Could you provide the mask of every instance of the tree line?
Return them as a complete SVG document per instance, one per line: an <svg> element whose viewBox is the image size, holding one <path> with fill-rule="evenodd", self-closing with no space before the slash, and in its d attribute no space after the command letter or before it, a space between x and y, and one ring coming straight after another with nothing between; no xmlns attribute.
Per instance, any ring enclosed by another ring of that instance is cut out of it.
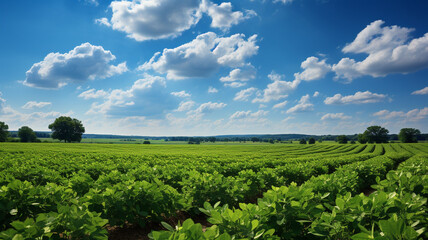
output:
<svg viewBox="0 0 428 240"><path fill-rule="evenodd" d="M390 132L386 128L379 126L370 126L362 133L356 135L356 139L350 139L345 135L341 135L337 136L336 141L341 144L346 144L349 140L353 145L357 139L360 144L373 143L388 143L390 139L388 133ZM411 128L402 128L398 135L398 140L404 143L417 143L419 137L421 133L419 129ZM316 139L310 138L308 142L310 144L314 144ZM301 139L299 144L306 144L306 139Z"/></svg>
<svg viewBox="0 0 428 240"><path fill-rule="evenodd" d="M77 119L65 116L57 117L57 119L47 127L52 131L51 138L66 142L80 142L82 138L82 135L85 131L82 122ZM24 126L19 129L17 135L21 142L42 142L37 137L36 133L28 126ZM0 122L0 142L4 142L9 140L9 134L8 130L9 128L7 124L3 122Z"/></svg>
<svg viewBox="0 0 428 240"><path fill-rule="evenodd" d="M72 117L61 116L48 126L52 133L36 133L29 126L24 126L19 129L16 135L20 140L22 142L40 142L37 135L40 137L51 137L51 138L66 142L80 142L85 129L81 121ZM386 143L394 139L390 139L389 130L380 126L369 126L363 133L357 134L351 137L344 135L339 135L334 139L332 135L329 135L320 137L315 136L308 139L302 138L299 140L300 144L315 144L317 138L320 143L324 140L335 140L339 143L344 144L349 142L354 143L357 141L362 144L369 143ZM218 141L225 142L233 141L234 142L252 142L285 143L281 138L270 139L259 137L224 137L220 138L212 137L170 137L165 139L165 141L185 141L191 144L199 144L202 142L211 142L213 143ZM397 136L397 139L404 143L415 143L421 138L421 134L420 130L413 128L402 128ZM0 142L11 141L13 140L9 138L8 125L5 123L0 121ZM286 141L292 143L292 140L290 140Z"/></svg>

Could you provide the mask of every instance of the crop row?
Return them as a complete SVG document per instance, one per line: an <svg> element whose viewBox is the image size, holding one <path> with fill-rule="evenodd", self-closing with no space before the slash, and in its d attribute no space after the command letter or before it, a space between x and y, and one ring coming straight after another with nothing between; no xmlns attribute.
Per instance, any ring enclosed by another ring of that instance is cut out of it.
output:
<svg viewBox="0 0 428 240"><path fill-rule="evenodd" d="M168 231L156 231L151 233L151 238L156 240L173 239L319 239L426 239L428 235L424 228L428 223L428 210L426 204L428 192L428 156L415 156L406 161L395 171L389 171L398 163L406 159L409 155L390 155L389 157L381 156L359 163L351 164L340 168L332 174L315 177L300 186L292 183L289 187L284 186L267 191L257 204L240 204L238 208L230 208L227 204L222 206L206 203L201 210L209 216L208 221L213 225L204 232L200 224L195 224L190 218L174 228L164 223ZM369 196L359 192L372 183L376 191Z"/></svg>
<svg viewBox="0 0 428 240"><path fill-rule="evenodd" d="M86 237L105 239L106 233L103 227L107 223L111 225L137 224L143 226L148 222L159 222L174 215L178 211L199 212L198 208L203 206L204 202L214 203L219 201L230 206L238 206L238 203L254 201L262 192L274 186L283 186L293 183L302 184L313 176L328 177L343 172L339 166L359 167L359 162L366 162L373 158L375 163L385 157L375 157L385 153L384 145L367 145L367 147L352 148L356 153L339 157L329 157L321 154L296 158L272 159L261 161L257 159L222 159L202 157L198 158L179 158L175 156L156 156L139 158L134 155L130 155L60 154L40 154L0 153L3 168L0 172L0 230L6 230L1 236L11 236L13 230L23 224L31 229L30 225L40 226L42 230L34 232L34 236L45 236L53 239L61 237L81 238ZM362 153L369 148L373 148L371 153ZM335 184L324 184L329 187Z"/></svg>

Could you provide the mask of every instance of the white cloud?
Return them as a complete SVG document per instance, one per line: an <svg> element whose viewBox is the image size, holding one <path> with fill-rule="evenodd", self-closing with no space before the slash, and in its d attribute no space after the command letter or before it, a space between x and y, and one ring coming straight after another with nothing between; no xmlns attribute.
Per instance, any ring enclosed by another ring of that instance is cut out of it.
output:
<svg viewBox="0 0 428 240"><path fill-rule="evenodd" d="M342 120L346 120L351 118L351 117L346 115L343 113L328 113L324 115L321 118L321 120L330 120L328 119L334 120L338 119Z"/></svg>
<svg viewBox="0 0 428 240"><path fill-rule="evenodd" d="M245 13L239 11L232 11L232 4L229 2L224 2L219 5L207 0L183 0L179 1L173 0L142 0L128 1L125 0L121 1L113 1L110 5L112 12L112 16L110 21L103 21L100 23L110 23L113 30L125 32L129 38L141 41L177 37L184 31L189 29L198 23L204 13L212 18L211 27L215 28L219 28L224 31L244 20L257 15L253 10L246 10Z"/></svg>
<svg viewBox="0 0 428 240"><path fill-rule="evenodd" d="M314 105L309 101L310 97L308 94L303 96L302 96L298 103L298 104L291 108L286 111L286 113L292 113L303 112L312 111Z"/></svg>
<svg viewBox="0 0 428 240"><path fill-rule="evenodd" d="M316 57L311 56L313 57L308 57L306 60L301 63L301 68L305 70L304 71L300 73L295 73L294 76L296 80L310 81L320 79L324 77L327 73L331 71L331 67L330 65L326 63L326 59L321 60L321 61Z"/></svg>
<svg viewBox="0 0 428 240"><path fill-rule="evenodd" d="M285 77L282 75L277 74L273 72L272 73L268 75L268 76L273 83L268 84L266 89L263 90L263 95L260 99L260 97L253 99L252 103L261 102L265 102L263 103L269 102L273 100L277 100L288 97L287 93L295 89L296 89L300 82L299 80L296 80L289 82L281 80Z"/></svg>
<svg viewBox="0 0 428 240"><path fill-rule="evenodd" d="M39 112L23 113L17 110L6 104L6 100L0 97L0 119L4 122L9 125L9 130L17 129L23 126L28 126L35 130L48 130L48 125L54 121L54 119L60 116L69 116L75 114L71 111L66 113L62 113L54 111L46 112ZM30 103L29 106L32 105L32 107L38 107L44 105L49 105L44 103L40 104L36 102L36 105ZM30 109L29 107L24 109ZM0 91L0 96L2 95Z"/></svg>
<svg viewBox="0 0 428 240"><path fill-rule="evenodd" d="M208 93L218 93L218 90L215 88L211 86L210 86L208 90Z"/></svg>
<svg viewBox="0 0 428 240"><path fill-rule="evenodd" d="M179 107L174 111L178 112L182 112L191 110L195 104L195 102L193 101L182 101L179 105Z"/></svg>
<svg viewBox="0 0 428 240"><path fill-rule="evenodd" d="M425 88L418 90L417 90L413 92L412 91L412 95L427 95L428 93L428 87L425 87Z"/></svg>
<svg viewBox="0 0 428 240"><path fill-rule="evenodd" d="M289 101L285 101L278 103L273 106L273 109L277 109L284 108L288 102Z"/></svg>
<svg viewBox="0 0 428 240"><path fill-rule="evenodd" d="M235 34L229 37L218 37L214 32L208 32L197 36L194 40L190 42L173 49L164 49L162 53L156 53L150 60L139 67L140 70L145 70L152 69L162 74L167 74L167 79L201 78L210 76L213 73L220 67L224 66L229 67L241 67L247 64L246 60L257 53L259 47L256 44L257 35L254 35L245 40L245 34Z"/></svg>
<svg viewBox="0 0 428 240"><path fill-rule="evenodd" d="M26 73L26 78L23 84L32 87L55 89L62 87L69 83L81 83L88 80L92 80L97 78L101 79L105 78L128 71L126 65L126 61L116 66L108 64L116 58L110 51L103 50L105 49L101 46L94 46L89 43L85 43L66 53L50 53L45 57L43 61L34 64Z"/></svg>
<svg viewBox="0 0 428 240"><path fill-rule="evenodd" d="M223 103L212 102L208 102L200 105L195 111L195 112L200 113L207 113L212 111L213 110L221 109L227 106L227 104Z"/></svg>
<svg viewBox="0 0 428 240"><path fill-rule="evenodd" d="M428 33L421 37L409 40L409 34L413 29L398 26L382 27L384 21L378 20L373 22L360 32L352 43L347 44L342 50L345 53L363 53L368 55L364 60L359 62L353 59L347 58L342 58L337 64L333 65L333 70L336 74L337 79L341 78L345 79L349 82L358 77L366 75L374 77L383 77L389 74L398 73L404 74L414 72L428 67Z"/></svg>
<svg viewBox="0 0 428 240"><path fill-rule="evenodd" d="M201 120L205 114L213 112L215 110L223 109L223 108L227 106L227 104L219 102L213 102L209 101L211 102L204 103L200 105L197 109L187 112L187 116L185 120L184 121L192 122Z"/></svg>
<svg viewBox="0 0 428 240"><path fill-rule="evenodd" d="M178 97L184 98L192 96L190 94L183 90L184 91L176 92L171 92L171 95Z"/></svg>
<svg viewBox="0 0 428 240"><path fill-rule="evenodd" d="M246 65L246 66L242 68L238 68L234 69L230 72L228 76L224 77L221 77L220 80L222 82L234 82L239 81L243 82L255 79L256 75L256 69L251 65Z"/></svg>
<svg viewBox="0 0 428 240"><path fill-rule="evenodd" d="M383 101L387 99L387 95L382 94L372 93L370 91L360 92L361 91L357 92L353 95L343 96L340 94L336 94L332 97L327 97L324 101L325 104L359 104L374 103L378 102Z"/></svg>
<svg viewBox="0 0 428 240"><path fill-rule="evenodd" d="M319 92L317 91L315 91L313 95L313 97L318 97L319 96Z"/></svg>
<svg viewBox="0 0 428 240"><path fill-rule="evenodd" d="M108 94L109 93L103 90L99 90L97 91L94 89L90 89L78 95L78 97L84 98L86 100L90 99L103 98L107 96Z"/></svg>
<svg viewBox="0 0 428 240"><path fill-rule="evenodd" d="M236 94L233 100L236 101L248 101L251 96L257 91L257 88L252 87L250 88L249 88L242 90L237 93Z"/></svg>
<svg viewBox="0 0 428 240"><path fill-rule="evenodd" d="M428 117L428 107L426 107L422 109L414 109L407 112L400 111L396 111L382 110L375 113L372 115L383 119L395 119L400 118L404 119L408 121L418 121L424 119Z"/></svg>
<svg viewBox="0 0 428 240"><path fill-rule="evenodd" d="M112 16L110 21L113 29L127 33L127 37L140 41L165 38L178 36L184 31L189 29L198 22L201 17L200 4L200 0L183 0L179 1L169 0L146 0L144 1L113 1L110 5L112 12Z"/></svg>
<svg viewBox="0 0 428 240"><path fill-rule="evenodd" d="M30 101L28 102L24 105L23 104L22 108L25 109L42 108L46 106L48 106L52 104L51 102L42 102Z"/></svg>
<svg viewBox="0 0 428 240"><path fill-rule="evenodd" d="M258 15L252 10L247 10L245 14L240 11L232 12L232 4L229 2L223 2L219 5L206 0L203 0L201 7L203 12L205 12L212 18L211 27L215 28L219 28L223 30L227 30L233 25L235 25L244 20Z"/></svg>
<svg viewBox="0 0 428 240"><path fill-rule="evenodd" d="M144 78L137 80L128 90L117 89L111 90L108 95L104 97L104 101L100 103L96 102L92 104L90 109L88 110L87 114L98 114L117 117L138 116L142 116L154 118L159 117L164 114L169 110L176 108L177 104L177 100L166 89L166 80L162 77L144 74Z"/></svg>
<svg viewBox="0 0 428 240"><path fill-rule="evenodd" d="M260 110L256 112L246 111L238 111L234 113L230 116L230 119L234 119L251 118L259 118L263 116L265 116L270 112L268 111Z"/></svg>
<svg viewBox="0 0 428 240"><path fill-rule="evenodd" d="M225 83L224 86L226 87L237 88L242 87L248 85L244 82L245 83L241 82L233 82L229 83Z"/></svg>
<svg viewBox="0 0 428 240"><path fill-rule="evenodd" d="M107 18L99 18L101 19L96 19L95 22L96 24L103 25L108 26L106 27L111 27L111 24Z"/></svg>

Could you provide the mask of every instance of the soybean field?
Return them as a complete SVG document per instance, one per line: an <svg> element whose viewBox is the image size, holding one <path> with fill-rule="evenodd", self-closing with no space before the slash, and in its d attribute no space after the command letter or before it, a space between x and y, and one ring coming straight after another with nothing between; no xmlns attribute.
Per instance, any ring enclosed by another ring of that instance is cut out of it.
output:
<svg viewBox="0 0 428 240"><path fill-rule="evenodd" d="M428 213L427 208L428 186L428 143L354 144L318 144L308 145L292 144L180 145L92 144L35 143L0 143L0 239L223 239L428 239Z"/></svg>

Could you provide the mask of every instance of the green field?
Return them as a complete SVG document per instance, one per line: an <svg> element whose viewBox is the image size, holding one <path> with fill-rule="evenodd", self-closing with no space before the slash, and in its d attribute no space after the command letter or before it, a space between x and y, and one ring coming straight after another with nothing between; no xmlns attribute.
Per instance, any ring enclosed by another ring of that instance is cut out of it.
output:
<svg viewBox="0 0 428 240"><path fill-rule="evenodd" d="M153 239L427 239L428 213L426 204L428 193L428 144L344 144L318 143L314 145L253 143L203 144L199 145L179 144L112 144L16 143L0 143L0 239L147 239L148 235Z"/></svg>

